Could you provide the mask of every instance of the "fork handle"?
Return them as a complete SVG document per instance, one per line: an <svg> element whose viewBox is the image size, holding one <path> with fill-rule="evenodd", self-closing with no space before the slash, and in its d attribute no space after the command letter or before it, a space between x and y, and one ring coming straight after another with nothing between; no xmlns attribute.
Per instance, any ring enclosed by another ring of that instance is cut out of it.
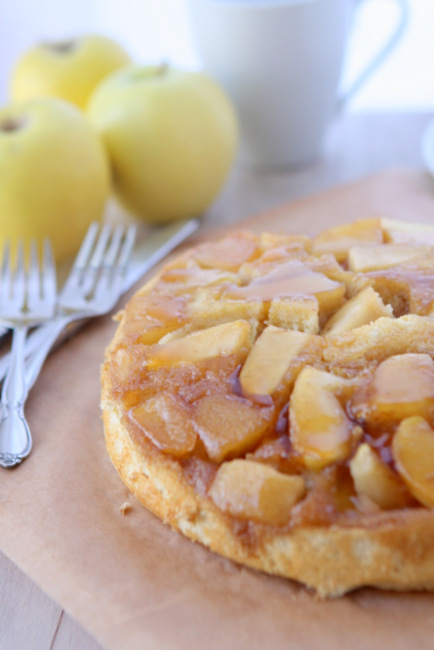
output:
<svg viewBox="0 0 434 650"><path fill-rule="evenodd" d="M30 430L25 418L23 408L27 393L24 370L24 351L28 328L24 325L19 325L14 328L13 334L10 365L4 383L1 397L2 415L0 421L0 466L9 468L19 464L24 458L28 456L32 448L32 440Z"/></svg>
<svg viewBox="0 0 434 650"><path fill-rule="evenodd" d="M74 319L72 316L59 314L52 320L46 322L34 329L26 338L24 355L26 360L25 364L26 386L28 393L38 376L40 368L29 369L31 364L27 362L31 359L39 358L44 361L63 329ZM0 381L6 376L10 363L11 352L3 355L0 361Z"/></svg>
<svg viewBox="0 0 434 650"><path fill-rule="evenodd" d="M25 366L25 377L24 377L26 393L28 393L33 386L51 349L64 329L77 318L72 315L59 316L53 320L46 323L39 328L38 333L43 335L39 343L38 348L33 351L30 355L26 357Z"/></svg>

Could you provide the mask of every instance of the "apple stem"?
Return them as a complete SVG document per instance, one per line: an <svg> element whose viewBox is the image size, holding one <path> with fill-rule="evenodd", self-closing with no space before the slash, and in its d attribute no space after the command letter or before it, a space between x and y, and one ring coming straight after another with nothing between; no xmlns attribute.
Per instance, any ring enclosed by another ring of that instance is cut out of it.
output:
<svg viewBox="0 0 434 650"><path fill-rule="evenodd" d="M167 72L169 68L169 64L166 62L162 62L156 69L156 75L161 76L162 76Z"/></svg>
<svg viewBox="0 0 434 650"><path fill-rule="evenodd" d="M17 131L21 129L25 126L26 120L22 118L6 118L0 125L0 131L5 132L13 132Z"/></svg>
<svg viewBox="0 0 434 650"><path fill-rule="evenodd" d="M71 40L57 41L49 42L40 44L41 46L56 53L63 54L67 54L74 50L77 45L77 40L69 39Z"/></svg>
<svg viewBox="0 0 434 650"><path fill-rule="evenodd" d="M166 61L160 64L155 66L142 67L138 67L133 69L130 76L131 80L136 81L140 81L144 79L153 79L163 77L167 73L170 68L169 64Z"/></svg>

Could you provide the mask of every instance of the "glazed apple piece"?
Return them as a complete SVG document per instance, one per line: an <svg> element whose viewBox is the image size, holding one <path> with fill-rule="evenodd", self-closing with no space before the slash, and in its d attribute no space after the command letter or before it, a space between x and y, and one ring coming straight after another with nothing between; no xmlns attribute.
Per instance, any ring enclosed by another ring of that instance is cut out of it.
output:
<svg viewBox="0 0 434 650"><path fill-rule="evenodd" d="M223 395L212 394L204 396L198 401L193 419L193 425L204 445L209 458L218 464L229 457L234 457L250 450L264 435L271 426L274 410L272 406L267 407L255 405L251 401L232 395Z"/></svg>
<svg viewBox="0 0 434 650"><path fill-rule="evenodd" d="M382 509L388 509L401 508L410 504L412 499L400 477L385 463L381 459L378 455L367 443L362 443L350 463L350 470L356 491L359 496L367 497Z"/></svg>
<svg viewBox="0 0 434 650"><path fill-rule="evenodd" d="M381 363L375 371L371 382L356 393L352 402L351 409L356 418L378 425L400 420L415 415L428 418L434 414L434 362L429 354L406 353L393 356Z"/></svg>
<svg viewBox="0 0 434 650"><path fill-rule="evenodd" d="M287 263L297 261L302 262L310 257L304 247L305 246L295 245L286 246L282 241L281 244L267 249L263 251L260 257L248 263L242 265L239 270L239 275L243 286L248 285L265 277L271 273L275 273Z"/></svg>
<svg viewBox="0 0 434 650"><path fill-rule="evenodd" d="M182 327L186 321L186 296L174 296L166 292L160 292L156 288L144 291L138 292L127 305L125 309L125 315L120 324L122 338L125 343L141 343L149 345L156 343L164 336ZM122 313L115 317L120 320Z"/></svg>
<svg viewBox="0 0 434 650"><path fill-rule="evenodd" d="M149 348L145 364L148 368L166 365L173 365L185 362L198 362L217 357L232 355L236 355L240 364L246 358L252 344L251 337L252 333L250 324L242 319L208 328L162 344L157 344Z"/></svg>
<svg viewBox="0 0 434 650"><path fill-rule="evenodd" d="M421 257L429 253L432 249L429 245L391 244L380 244L373 246L357 246L350 249L348 255L348 265L350 270L354 272L361 273L386 269Z"/></svg>
<svg viewBox="0 0 434 650"><path fill-rule="evenodd" d="M393 318L393 311L390 305L385 305L378 294L371 287L367 287L358 294L344 304L326 323L321 333L326 336L337 335L369 323L383 316Z"/></svg>
<svg viewBox="0 0 434 650"><path fill-rule="evenodd" d="M336 374L342 374L342 370L349 372L344 376L351 376L362 373L365 368L372 368L373 372L380 362L390 357L410 352L419 353L428 351L434 357L434 319L411 314L394 319L382 317L368 324L344 333L340 336L324 338L325 344L323 355L325 361Z"/></svg>
<svg viewBox="0 0 434 650"><path fill-rule="evenodd" d="M192 451L196 443L197 435L193 428L187 408L171 394L162 392L132 409L129 415L133 422L137 424L161 451L179 457L185 456Z"/></svg>
<svg viewBox="0 0 434 650"><path fill-rule="evenodd" d="M434 245L434 226L430 224L415 223L407 222L386 218L381 218L381 223L386 241L396 243L417 243Z"/></svg>
<svg viewBox="0 0 434 650"><path fill-rule="evenodd" d="M259 240L263 251L274 250L283 248L287 251L294 251L303 250L309 253L312 245L311 238L306 235L301 234L287 235L280 233L263 232L259 236Z"/></svg>
<svg viewBox="0 0 434 650"><path fill-rule="evenodd" d="M317 255L321 255L325 253L332 253L339 262L346 261L349 249L357 245L362 246L383 242L383 232L381 226L381 220L378 218L369 218L329 229L314 238L312 252Z"/></svg>
<svg viewBox="0 0 434 650"><path fill-rule="evenodd" d="M302 261L297 259L290 259L276 266L269 272L254 278L250 284L240 287L232 288L227 291L228 296L246 299L258 299L269 302L278 297L297 296L314 296L318 301L321 311L329 312L341 306L345 295L345 287L343 283L332 280L323 273L314 271Z"/></svg>
<svg viewBox="0 0 434 650"><path fill-rule="evenodd" d="M144 347L141 343L123 348L119 348L111 354L109 360L105 361L105 366L110 382L111 389L118 395L124 395L132 390L138 389L142 383L143 373L143 355Z"/></svg>
<svg viewBox="0 0 434 650"><path fill-rule="evenodd" d="M162 273L160 277L160 288L168 289L174 293L194 292L199 287L205 286L209 287L216 286L223 284L237 284L237 275L224 270L208 268L203 268L195 266L191 267L183 267L171 268Z"/></svg>
<svg viewBox="0 0 434 650"><path fill-rule="evenodd" d="M241 387L245 395L270 395L274 393L281 383L291 364L313 338L313 335L301 332L282 329L269 325L262 333L256 341L248 356L239 376Z"/></svg>
<svg viewBox="0 0 434 650"><path fill-rule="evenodd" d="M415 416L406 419L399 425L392 442L392 454L399 473L413 496L421 503L430 508L434 507L434 431L425 419L419 416Z"/></svg>
<svg viewBox="0 0 434 650"><path fill-rule="evenodd" d="M301 455L306 466L316 471L330 464L347 458L351 448L351 439L354 426L347 416L338 399L337 394L350 392L352 388L352 382L312 367L306 366L297 377L290 400L289 413L290 436L294 449Z"/></svg>
<svg viewBox="0 0 434 650"><path fill-rule="evenodd" d="M257 239L253 234L245 232L234 233L215 243L207 243L200 246L194 251L193 256L197 263L204 268L221 269L229 271L236 272L241 265L254 259L260 254L260 248Z"/></svg>
<svg viewBox="0 0 434 650"><path fill-rule="evenodd" d="M220 510L231 515L245 519L250 519L263 523L277 526L284 525L288 521L291 508L305 495L305 485L304 480L301 476L283 474L271 467L251 460L238 459L224 463L219 469L208 494Z"/></svg>
<svg viewBox="0 0 434 650"><path fill-rule="evenodd" d="M432 312L434 302L432 289L434 282L434 254L423 255L391 268L367 272L366 276L374 288L392 304L395 314L413 313L424 316Z"/></svg>

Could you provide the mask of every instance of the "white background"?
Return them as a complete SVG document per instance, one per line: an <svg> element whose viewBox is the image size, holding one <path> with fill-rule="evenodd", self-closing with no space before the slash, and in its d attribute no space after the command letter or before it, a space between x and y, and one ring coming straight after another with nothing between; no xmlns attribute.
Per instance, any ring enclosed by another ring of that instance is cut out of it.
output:
<svg viewBox="0 0 434 650"><path fill-rule="evenodd" d="M137 62L144 63L164 60L188 68L199 67L191 42L184 0L36 0L3 0L0 4L0 100L3 105L7 100L8 76L13 63L24 49L41 40L65 38L92 31L113 36L123 44ZM415 110L434 112L434 0L409 0L411 12L408 28L399 45L347 107L352 111ZM351 39L344 80L351 79L370 57L377 44L382 42L396 22L396 12L392 0L370 0L356 13L355 28Z"/></svg>

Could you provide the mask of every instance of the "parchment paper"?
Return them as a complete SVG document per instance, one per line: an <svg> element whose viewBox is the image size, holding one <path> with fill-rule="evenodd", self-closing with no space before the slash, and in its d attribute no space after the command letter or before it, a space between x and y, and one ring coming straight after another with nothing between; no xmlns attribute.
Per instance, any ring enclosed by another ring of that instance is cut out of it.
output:
<svg viewBox="0 0 434 650"><path fill-rule="evenodd" d="M140 506L124 487L106 455L99 406L100 386L99 371L104 349L116 329L109 317L94 322L50 357L30 397L27 412L34 435L34 452L22 465L11 471L0 471L0 549L109 650L225 648L232 649L295 648L304 650L362 648L426 649L434 647L434 595L384 593L366 588L336 601L318 602L307 590L297 584L236 566L174 532ZM388 217L434 222L434 184L427 174L394 171L293 204L266 216L255 217L247 224L257 229L315 232L336 223L381 213ZM132 507L124 516L119 509L127 502Z"/></svg>

